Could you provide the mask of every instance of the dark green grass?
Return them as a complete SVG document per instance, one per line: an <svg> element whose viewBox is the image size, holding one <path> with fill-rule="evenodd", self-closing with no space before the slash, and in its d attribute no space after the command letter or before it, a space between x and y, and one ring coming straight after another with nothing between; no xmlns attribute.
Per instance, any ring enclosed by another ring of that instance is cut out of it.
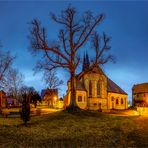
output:
<svg viewBox="0 0 148 148"><path fill-rule="evenodd" d="M53 113L46 115L32 117L30 122L29 122L27 127L24 126L19 118L0 119L0 147L67 147L126 147L148 147L148 117L122 117L110 115L102 113L95 112L81 111L77 113L71 114L66 112L60 111L62 112Z"/></svg>

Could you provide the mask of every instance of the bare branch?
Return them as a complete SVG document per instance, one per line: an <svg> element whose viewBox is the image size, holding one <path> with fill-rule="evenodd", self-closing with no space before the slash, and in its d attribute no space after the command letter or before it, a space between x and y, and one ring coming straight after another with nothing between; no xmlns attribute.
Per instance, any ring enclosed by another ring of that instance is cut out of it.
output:
<svg viewBox="0 0 148 148"><path fill-rule="evenodd" d="M115 62L115 57L109 54L110 55L103 55L107 52L105 51L109 51L111 48L109 45L110 39L111 38L107 37L105 33L103 33L103 37L102 39L101 41L101 36L95 32L93 35L92 40L92 46L95 51L95 56L96 54L95 60L93 60L93 64L91 65L97 66L101 64L102 65L110 61ZM103 47L101 48L100 44L103 39Z"/></svg>
<svg viewBox="0 0 148 148"><path fill-rule="evenodd" d="M86 29L90 26L89 25L85 27L87 28L84 28L83 32L82 30L82 35L80 36L83 36L84 35L83 40L80 42L79 40L80 43L76 46L76 50L78 50L86 41L91 34L95 27L99 24L104 20L104 15L102 14L96 17L96 18L90 27L89 32L88 30L88 34L87 32L85 36L84 33L85 33Z"/></svg>
<svg viewBox="0 0 148 148"><path fill-rule="evenodd" d="M56 75L57 75L56 71L54 70L49 71L45 70L44 72L43 79L47 85L49 89L53 89L57 88L62 85L63 85L63 81L59 79Z"/></svg>

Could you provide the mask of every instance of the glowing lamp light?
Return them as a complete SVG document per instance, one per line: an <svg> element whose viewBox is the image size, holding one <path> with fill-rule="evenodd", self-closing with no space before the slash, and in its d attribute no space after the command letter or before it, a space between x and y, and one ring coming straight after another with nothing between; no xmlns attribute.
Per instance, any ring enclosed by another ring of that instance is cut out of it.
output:
<svg viewBox="0 0 148 148"><path fill-rule="evenodd" d="M54 98L54 101L58 100L57 99L56 95Z"/></svg>

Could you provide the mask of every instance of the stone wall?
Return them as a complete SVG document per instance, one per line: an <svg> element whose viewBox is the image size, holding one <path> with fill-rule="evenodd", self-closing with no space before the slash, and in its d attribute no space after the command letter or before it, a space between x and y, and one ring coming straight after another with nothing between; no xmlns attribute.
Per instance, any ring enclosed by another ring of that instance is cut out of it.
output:
<svg viewBox="0 0 148 148"><path fill-rule="evenodd" d="M76 93L76 102L81 109L86 109L87 107L87 100L88 102L87 98L86 93L85 91L81 91L77 90ZM82 97L82 101L80 101L79 103L78 98L80 95Z"/></svg>
<svg viewBox="0 0 148 148"><path fill-rule="evenodd" d="M128 96L124 94L121 94L109 92L108 95L108 109L127 109L128 107L128 102L127 98ZM118 104L116 101L118 98ZM120 100L123 99L123 102Z"/></svg>
<svg viewBox="0 0 148 148"><path fill-rule="evenodd" d="M107 79L104 75L91 73L89 73L85 75L84 78L84 84L86 89L89 95L89 83L91 80L92 86L92 96L90 97L94 98L98 97L97 94L97 83L99 80L100 84L100 98L106 98L107 96Z"/></svg>
<svg viewBox="0 0 148 148"><path fill-rule="evenodd" d="M148 107L136 107L136 109L140 116L141 115L148 115Z"/></svg>

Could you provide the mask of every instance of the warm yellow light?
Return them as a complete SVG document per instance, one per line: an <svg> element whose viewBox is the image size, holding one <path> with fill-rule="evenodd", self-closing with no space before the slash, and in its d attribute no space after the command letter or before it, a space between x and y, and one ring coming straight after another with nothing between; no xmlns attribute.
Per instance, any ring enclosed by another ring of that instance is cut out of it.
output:
<svg viewBox="0 0 148 148"><path fill-rule="evenodd" d="M54 98L55 102L57 99L56 95Z"/></svg>

